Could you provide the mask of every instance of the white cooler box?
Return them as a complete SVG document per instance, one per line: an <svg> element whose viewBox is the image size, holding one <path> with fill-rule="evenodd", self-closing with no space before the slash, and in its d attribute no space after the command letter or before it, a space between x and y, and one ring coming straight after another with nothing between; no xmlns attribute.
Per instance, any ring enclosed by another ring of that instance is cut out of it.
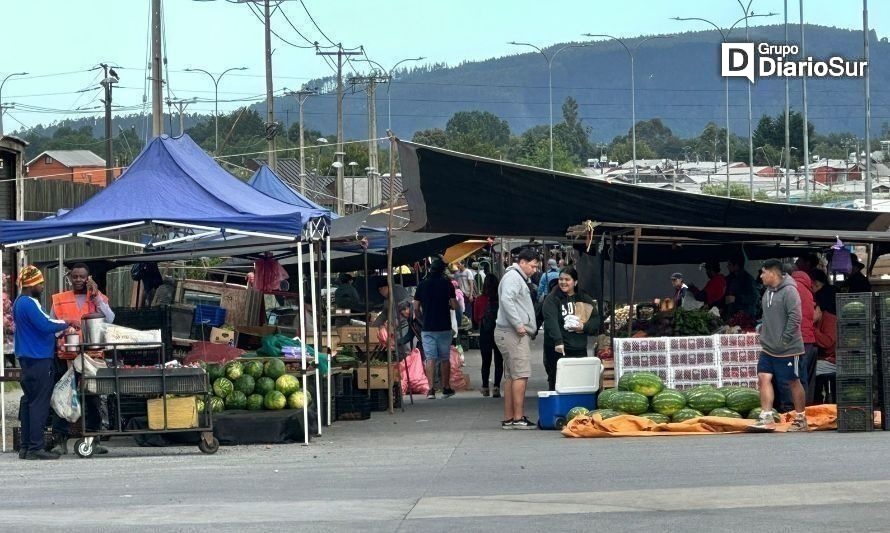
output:
<svg viewBox="0 0 890 533"><path fill-rule="evenodd" d="M602 371L602 363L600 359L595 357L581 358L569 358L563 357L557 361L557 369L555 387L555 391L560 394L595 393L599 390Z"/></svg>

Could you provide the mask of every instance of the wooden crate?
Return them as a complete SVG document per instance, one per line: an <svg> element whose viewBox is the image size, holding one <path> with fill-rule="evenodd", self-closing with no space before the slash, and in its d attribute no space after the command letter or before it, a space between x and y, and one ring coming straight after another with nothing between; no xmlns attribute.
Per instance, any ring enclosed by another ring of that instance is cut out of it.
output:
<svg viewBox="0 0 890 533"><path fill-rule="evenodd" d="M393 364L389 369L389 375L387 377L386 366L370 366L370 380L368 376L368 368L363 365L358 367L357 372L357 385L359 389L387 389L395 383L400 382L400 373L397 364Z"/></svg>
<svg viewBox="0 0 890 533"><path fill-rule="evenodd" d="M602 383L600 389L601 391L610 388L614 388L616 385L616 381L614 365L614 360L603 360L602 363L603 370L602 371Z"/></svg>
<svg viewBox="0 0 890 533"><path fill-rule="evenodd" d="M148 425L150 430L177 429L184 429L198 427L197 397L193 396L187 396L189 397L149 399L147 403ZM164 403L166 400L167 418L167 424L165 429L164 420Z"/></svg>

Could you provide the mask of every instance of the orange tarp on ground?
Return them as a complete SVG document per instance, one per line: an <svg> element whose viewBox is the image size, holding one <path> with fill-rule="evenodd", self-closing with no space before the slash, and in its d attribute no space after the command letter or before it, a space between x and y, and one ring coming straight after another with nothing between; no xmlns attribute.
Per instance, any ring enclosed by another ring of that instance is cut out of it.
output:
<svg viewBox="0 0 890 533"><path fill-rule="evenodd" d="M645 418L629 415L623 415L603 420L598 414L592 417L580 416L570 421L561 432L567 437L585 438L608 437L663 436L744 433L753 420L706 416L675 423L657 423ZM837 429L837 405L819 405L805 408L810 431ZM776 432L786 432L793 421L793 412L783 415L782 422L776 424ZM880 426L880 412L875 412L875 425Z"/></svg>

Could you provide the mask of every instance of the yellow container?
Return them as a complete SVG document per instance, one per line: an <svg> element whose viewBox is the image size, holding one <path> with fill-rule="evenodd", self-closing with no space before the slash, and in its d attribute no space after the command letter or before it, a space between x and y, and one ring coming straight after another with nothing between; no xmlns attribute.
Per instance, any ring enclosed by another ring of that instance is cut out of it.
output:
<svg viewBox="0 0 890 533"><path fill-rule="evenodd" d="M148 423L149 429L153 430L174 429L184 429L198 427L198 421L197 398L194 396L187 397L150 399L147 403ZM167 423L165 428L164 419L164 405L166 401L166 415Z"/></svg>

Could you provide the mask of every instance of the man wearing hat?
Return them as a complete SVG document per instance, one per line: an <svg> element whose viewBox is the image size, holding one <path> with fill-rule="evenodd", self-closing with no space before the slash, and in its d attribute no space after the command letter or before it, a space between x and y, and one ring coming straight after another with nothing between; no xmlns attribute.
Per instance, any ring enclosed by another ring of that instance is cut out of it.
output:
<svg viewBox="0 0 890 533"><path fill-rule="evenodd" d="M51 319L42 308L39 299L44 291L44 277L37 267L27 265L20 273L19 282L23 291L13 304L13 315L16 323L15 340L15 351L21 370L21 385L24 393L20 413L22 434L19 455L22 459L35 460L58 459L59 455L45 451L44 432L50 409L50 401L54 384L54 361L57 336L67 329L69 324L62 320Z"/></svg>
<svg viewBox="0 0 890 533"><path fill-rule="evenodd" d="M863 272L865 265L859 261L857 256L853 255L852 258L852 271L848 278L848 287L850 293L858 293L871 292L871 285L868 279Z"/></svg>
<svg viewBox="0 0 890 533"><path fill-rule="evenodd" d="M672 298L674 302L675 309L693 310L701 308L701 303L695 300L690 291L688 286L684 282L684 276L681 272L676 272L671 275L671 282L675 292Z"/></svg>
<svg viewBox="0 0 890 533"><path fill-rule="evenodd" d="M553 258L548 260L548 270L542 275L537 288L537 298L539 302L543 302L549 292L551 282L557 281L559 277L559 269L557 260Z"/></svg>

